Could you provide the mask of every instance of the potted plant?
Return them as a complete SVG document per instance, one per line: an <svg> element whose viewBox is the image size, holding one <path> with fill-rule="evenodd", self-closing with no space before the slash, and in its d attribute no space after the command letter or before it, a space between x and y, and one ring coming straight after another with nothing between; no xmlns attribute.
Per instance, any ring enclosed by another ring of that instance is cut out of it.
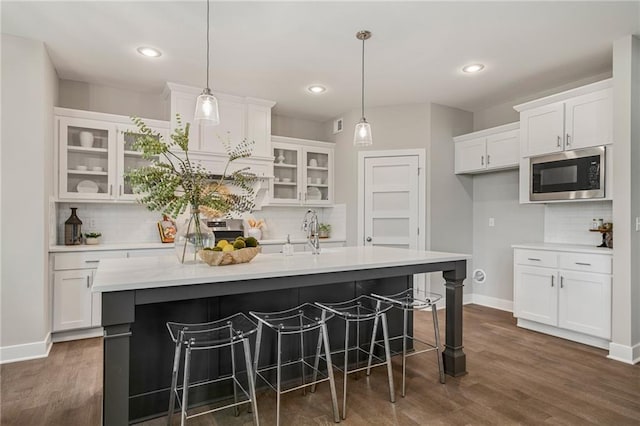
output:
<svg viewBox="0 0 640 426"><path fill-rule="evenodd" d="M233 147L229 137L222 140L228 158L223 174L214 176L198 162L190 159L188 148L190 123L183 126L179 114L177 119L178 126L173 132L169 140L165 140L161 134L155 133L139 118L133 116L132 120L137 127L134 146L150 164L127 172L125 176L135 193L139 195L138 201L149 209L176 218L189 207L190 213L183 223L178 223L175 238L176 255L181 263L194 263L199 261L198 253L201 249L215 245L214 236L200 216L204 209L209 215L224 216L233 212L240 213L253 209L255 196L252 184L256 178L246 167L227 174L229 166L233 161L251 156L254 142L245 139Z"/></svg>
<svg viewBox="0 0 640 426"><path fill-rule="evenodd" d="M88 245L95 245L99 244L99 238L101 237L101 233L97 232L90 232L84 234L85 238L85 243Z"/></svg>
<svg viewBox="0 0 640 426"><path fill-rule="evenodd" d="M331 225L329 224L320 223L318 227L318 233L319 238L329 238L330 236L331 229Z"/></svg>

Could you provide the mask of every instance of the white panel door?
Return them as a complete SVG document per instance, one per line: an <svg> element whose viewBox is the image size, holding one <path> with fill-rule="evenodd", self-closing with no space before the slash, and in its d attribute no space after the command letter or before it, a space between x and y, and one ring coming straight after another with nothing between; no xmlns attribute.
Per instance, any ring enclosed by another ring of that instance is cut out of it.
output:
<svg viewBox="0 0 640 426"><path fill-rule="evenodd" d="M559 303L559 326L568 329L583 333L608 339L611 335L611 276L603 274L561 271L560 276Z"/></svg>
<svg viewBox="0 0 640 426"><path fill-rule="evenodd" d="M521 112L520 118L522 145L522 156L533 156L548 153L564 151L564 103L560 102Z"/></svg>
<svg viewBox="0 0 640 426"><path fill-rule="evenodd" d="M91 291L92 269L86 269L84 270L78 270L58 271L54 273L53 312L53 332L74 329L92 327L92 295Z"/></svg>
<svg viewBox="0 0 640 426"><path fill-rule="evenodd" d="M520 159L520 150L519 129L488 136L486 144L486 164L488 169L494 169L512 167L518 167Z"/></svg>
<svg viewBox="0 0 640 426"><path fill-rule="evenodd" d="M365 159L364 208L364 245L370 245L418 249L419 231L418 227L419 201L424 198L418 193L419 183L419 165L418 156L399 156L397 157L370 157Z"/></svg>
<svg viewBox="0 0 640 426"><path fill-rule="evenodd" d="M523 266L515 266L515 273L514 302L514 316L516 317L530 320L545 324L556 326L558 321L558 303L556 270L544 268Z"/></svg>
<svg viewBox="0 0 640 426"><path fill-rule="evenodd" d="M482 170L486 169L486 163L485 159L486 151L486 137L479 138L455 143L455 163L454 168L456 174L464 173Z"/></svg>
<svg viewBox="0 0 640 426"><path fill-rule="evenodd" d="M566 149L575 149L610 144L613 142L613 132L612 119L613 115L612 100L612 93L611 89L605 89L600 91L588 94L571 99L565 103L566 113Z"/></svg>

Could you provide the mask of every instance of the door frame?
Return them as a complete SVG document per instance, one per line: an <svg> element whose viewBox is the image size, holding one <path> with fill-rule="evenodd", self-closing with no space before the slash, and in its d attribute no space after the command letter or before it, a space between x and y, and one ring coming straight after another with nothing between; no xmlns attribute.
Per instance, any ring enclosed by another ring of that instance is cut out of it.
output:
<svg viewBox="0 0 640 426"><path fill-rule="evenodd" d="M418 203L418 225L420 230L420 234L418 240L418 250L425 250L427 246L426 205L427 196L426 191L426 149L398 149L398 150L358 151L358 187L357 210L357 246L364 246L365 231L364 233L365 224L363 220L364 214L365 165L365 160L368 158L391 157L418 156L418 168L419 172L418 187L419 200Z"/></svg>

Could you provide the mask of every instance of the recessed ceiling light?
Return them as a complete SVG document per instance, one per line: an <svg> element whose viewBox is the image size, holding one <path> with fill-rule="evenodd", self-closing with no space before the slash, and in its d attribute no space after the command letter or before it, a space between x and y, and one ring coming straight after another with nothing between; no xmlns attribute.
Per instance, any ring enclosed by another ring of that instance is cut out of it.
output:
<svg viewBox="0 0 640 426"><path fill-rule="evenodd" d="M154 48L150 47L140 47L136 50L142 55L148 57L158 57L162 55L162 52Z"/></svg>
<svg viewBox="0 0 640 426"><path fill-rule="evenodd" d="M471 65L467 65L462 68L462 71L466 73L475 73L480 71L484 69L484 65L482 64L469 64Z"/></svg>
<svg viewBox="0 0 640 426"><path fill-rule="evenodd" d="M307 90L312 93L315 94L320 94L325 92L326 90L327 89L323 86L319 85L310 85Z"/></svg>

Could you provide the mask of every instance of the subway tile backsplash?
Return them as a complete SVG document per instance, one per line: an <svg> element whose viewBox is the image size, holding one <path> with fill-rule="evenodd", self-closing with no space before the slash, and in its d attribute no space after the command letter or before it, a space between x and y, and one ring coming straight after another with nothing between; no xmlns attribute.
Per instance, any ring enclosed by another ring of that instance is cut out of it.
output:
<svg viewBox="0 0 640 426"><path fill-rule="evenodd" d="M598 219L601 218L606 222L612 222L612 201L599 201L595 202L551 203L545 205L544 241L551 243L582 244L591 245L599 245L602 240L601 234L589 231L592 222L594 218ZM615 223L614 225L614 240L615 238Z"/></svg>
<svg viewBox="0 0 640 426"><path fill-rule="evenodd" d="M145 207L137 204L83 203L58 203L55 211L56 235L52 235L51 242L64 245L64 223L70 215L70 207L78 207L77 215L83 222L83 232L102 232L101 242L106 244L111 243L137 243L160 242L156 223L163 217L160 213L148 211ZM265 207L262 209L244 217L252 217L258 219L264 219L267 225L263 235L263 239L276 239L285 238L289 233L292 239L306 237L301 228L302 221L307 207ZM346 237L346 205L339 204L332 207L316 208L320 222L332 224L332 237Z"/></svg>

